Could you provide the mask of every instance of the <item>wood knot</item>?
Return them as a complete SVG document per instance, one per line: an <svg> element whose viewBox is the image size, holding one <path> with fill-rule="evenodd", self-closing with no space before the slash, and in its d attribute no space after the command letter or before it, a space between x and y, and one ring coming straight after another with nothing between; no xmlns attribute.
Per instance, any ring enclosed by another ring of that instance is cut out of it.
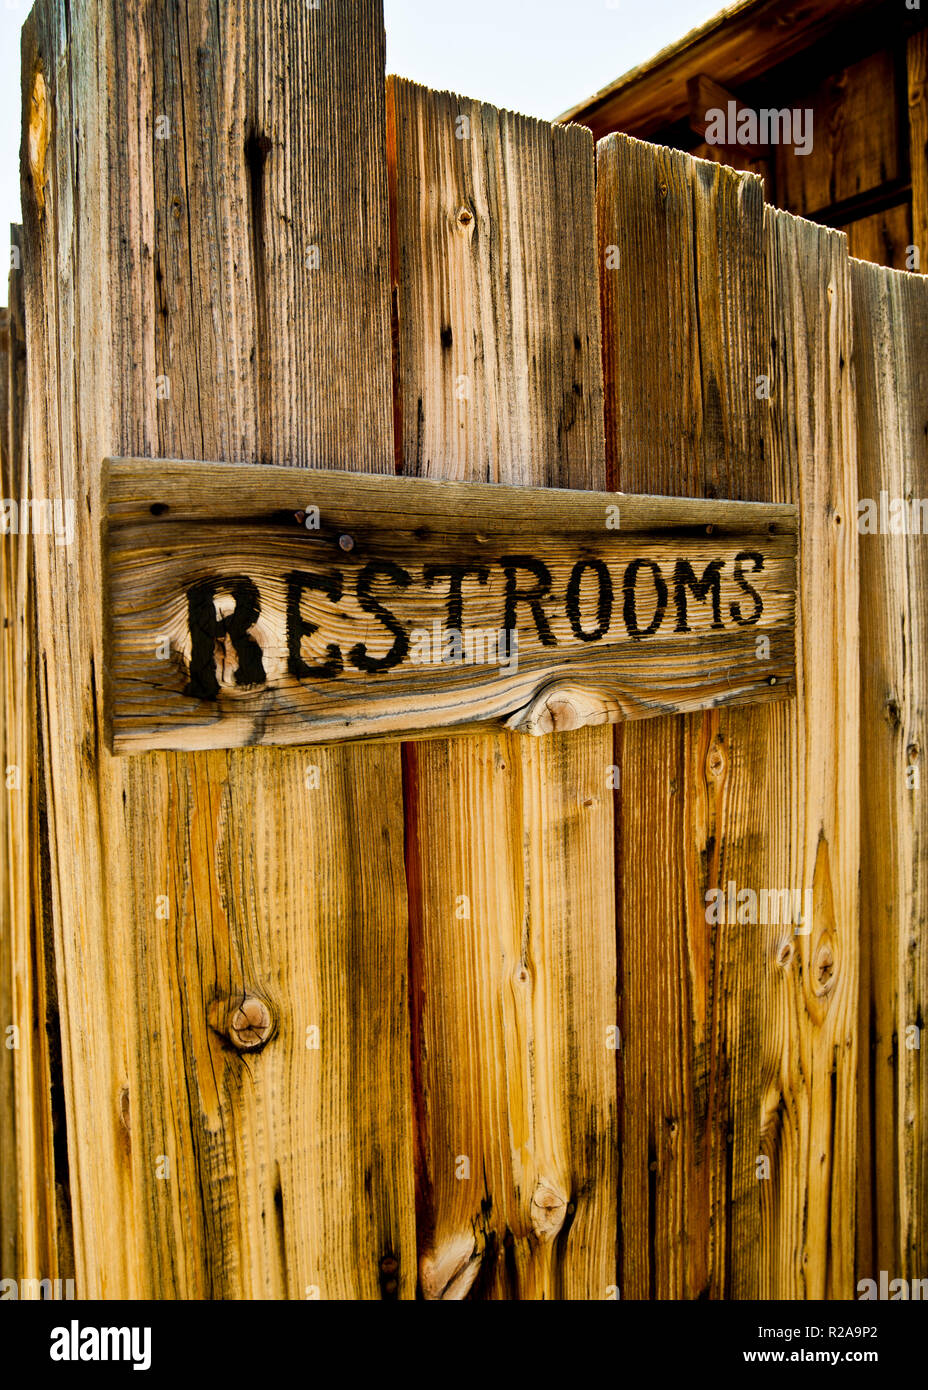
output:
<svg viewBox="0 0 928 1390"><path fill-rule="evenodd" d="M462 205L457 211L455 215L455 224L458 230L468 235L472 235L475 225L475 218L473 213L467 205Z"/></svg>
<svg viewBox="0 0 928 1390"><path fill-rule="evenodd" d="M707 770L710 776L714 779L720 779L724 773L726 765L726 761L724 753L722 749L716 741L710 749L707 758Z"/></svg>
<svg viewBox="0 0 928 1390"><path fill-rule="evenodd" d="M46 175L45 169L49 138L50 123L47 87L42 68L37 68L33 79L28 126L28 157L30 173L39 217L44 216Z"/></svg>
<svg viewBox="0 0 928 1390"><path fill-rule="evenodd" d="M543 1240L551 1240L561 1228L567 1215L567 1199L559 1194L547 1183L542 1182L536 1187L531 1200L531 1222L536 1235Z"/></svg>
<svg viewBox="0 0 928 1390"><path fill-rule="evenodd" d="M425 1301L463 1301L479 1273L482 1256L471 1231L451 1238L437 1249L422 1254L419 1264L420 1285Z"/></svg>
<svg viewBox="0 0 928 1390"><path fill-rule="evenodd" d="M399 1263L395 1255L389 1253L380 1260L380 1267L379 1276L382 1295L385 1299L394 1300L398 1297L398 1279Z"/></svg>
<svg viewBox="0 0 928 1390"><path fill-rule="evenodd" d="M813 988L815 993L820 996L830 991L834 984L836 964L832 947L829 941L823 940L820 944L814 956L812 967Z"/></svg>
<svg viewBox="0 0 928 1390"><path fill-rule="evenodd" d="M546 702L546 717L542 720L546 730L552 732L573 730L581 726L581 717L580 712L569 697L553 696Z"/></svg>
<svg viewBox="0 0 928 1390"><path fill-rule="evenodd" d="M219 1000L211 1007L209 1022L214 1031L226 1038L235 1049L241 1052L256 1052L262 1049L274 1034L274 1021L267 1003L257 995L247 992L230 1000Z"/></svg>
<svg viewBox="0 0 928 1390"><path fill-rule="evenodd" d="M131 1119L130 1096L128 1084L124 1084L119 1093L117 1106L120 1125L120 1138L126 1155L131 1154Z"/></svg>
<svg viewBox="0 0 928 1390"><path fill-rule="evenodd" d="M243 1051L253 1051L263 1046L269 1038L272 1030L272 1021L270 1012L263 1000L253 995L246 995L230 1019L228 1034L234 1046Z"/></svg>
<svg viewBox="0 0 928 1390"><path fill-rule="evenodd" d="M597 691L575 686L562 685L555 681L542 688L525 708L517 712L507 723L508 728L535 736L574 730L583 727L617 721L621 713L620 707L615 699Z"/></svg>

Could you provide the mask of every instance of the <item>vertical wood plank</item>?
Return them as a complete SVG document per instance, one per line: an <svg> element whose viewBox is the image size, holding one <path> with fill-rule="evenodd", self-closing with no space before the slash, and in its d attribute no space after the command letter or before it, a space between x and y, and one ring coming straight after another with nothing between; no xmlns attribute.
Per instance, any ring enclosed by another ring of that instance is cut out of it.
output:
<svg viewBox="0 0 928 1390"><path fill-rule="evenodd" d="M919 248L919 267L922 274L928 274L928 30L923 29L910 36L907 43L907 64L910 174L912 190L912 243Z"/></svg>
<svg viewBox="0 0 928 1390"><path fill-rule="evenodd" d="M919 1279L928 1263L928 1075L923 1058L925 1017L928 1012L928 948L923 929L928 912L928 890L923 869L928 853L923 780L928 680L928 577L922 532L928 527L928 517L916 509L928 489L928 288L924 279L852 261L859 444L861 623L861 717L866 736L861 763L861 943L867 968L861 979L860 1026L859 1210L861 1214L858 1277Z"/></svg>
<svg viewBox="0 0 928 1390"><path fill-rule="evenodd" d="M776 202L775 189L775 162L769 158L752 157L740 147L713 145L703 143L689 150L692 157L722 164L742 172L754 173L763 181L765 201Z"/></svg>
<svg viewBox="0 0 928 1390"><path fill-rule="evenodd" d="M765 303L763 211L757 182L614 136L598 148L601 253L618 248L618 270L603 270L607 448L615 486L800 502L805 533L802 591L820 617L804 634L805 685L796 709L736 711L625 728L616 736L622 757L621 989L626 1045L623 1051L623 1120L624 1287L628 1296L813 1296L850 1291L854 1089L853 1015L857 985L855 800L849 788L857 756L856 565L846 536L856 494L846 250L837 234L809 230L804 260L788 254L794 221L785 219L780 260L767 245L769 292ZM792 926L708 923L705 894L732 882L740 889L814 891L814 931L794 938ZM758 378L774 377L769 406ZM815 461L823 455L833 462L833 480ZM777 371L767 359L770 338L777 344Z"/></svg>
<svg viewBox="0 0 928 1390"><path fill-rule="evenodd" d="M755 889L767 883L762 831L776 812L768 803L766 756L769 727L767 711L750 709L644 721L615 731L622 786L618 826L622 1124L623 1297L693 1298L751 1295L759 1280L755 1249L761 1203L755 1173L760 1066L757 994L764 971L764 927L708 924L706 893L730 880ZM616 134L597 145L598 204L606 401L606 443L611 485L625 491L772 500L773 485L763 451L763 414L754 389L764 364L763 194L757 178Z"/></svg>
<svg viewBox="0 0 928 1390"><path fill-rule="evenodd" d="M8 1028L14 1023L13 984L14 844L12 827L13 807L6 791L0 798L0 959L0 1278L17 1276L18 1215L17 1210L18 1173L16 1160L14 1052L9 1047ZM2 724L0 731L0 768L4 775L11 758L12 730L15 717L12 695L14 585L13 538L5 533L0 542L0 592L3 620L0 636L0 677L3 691ZM4 498L12 498L9 417L10 346L8 310L0 310L0 481Z"/></svg>
<svg viewBox="0 0 928 1390"><path fill-rule="evenodd" d="M3 1274L24 1279L67 1279L73 1275L64 1110L51 926L46 913L48 845L43 762L37 731L38 688L36 683L34 577L34 523L22 508L23 499L34 499L27 427L26 353L22 273L23 229L12 226L11 245L18 259L9 276L8 372L5 384L5 411L3 496L14 501L13 529L3 540L4 753L2 763L7 871L4 882L9 992L3 1003L3 1051L10 1064L10 1120L3 1166L8 1220L4 1223ZM16 1031L12 1039L6 1030L11 1024Z"/></svg>
<svg viewBox="0 0 928 1390"><path fill-rule="evenodd" d="M610 731L587 729L538 741L499 735L406 748L412 949L414 1063L419 1095L418 1189L421 1287L426 1298L606 1298L616 1282L615 1058L606 1032L616 1021ZM592 488L603 485L602 397L591 139L580 127L558 128L391 78L388 99L397 318L397 412L402 466L410 475Z"/></svg>
<svg viewBox="0 0 928 1390"><path fill-rule="evenodd" d="M857 1020L859 989L859 688L856 405L851 364L853 341L849 260L844 236L769 208L766 212L766 265L773 376L767 446L777 482L777 500L795 501L800 513L799 598L797 632L797 699L770 714L771 868L774 883L794 887L812 899L811 932L781 932L769 947L763 1000L765 1089L762 1098L762 1151L772 1159L772 1181L763 1187L762 1255L764 1296L817 1299L854 1297Z"/></svg>
<svg viewBox="0 0 928 1390"><path fill-rule="evenodd" d="M814 111L814 134L810 150L800 156L793 143L779 142L774 148L778 205L791 211L813 214L901 176L899 126L900 104L894 52L887 47L829 75L812 90L792 92L789 106Z"/></svg>
<svg viewBox="0 0 928 1390"><path fill-rule="evenodd" d="M911 219L911 204L908 199L892 208L860 219L840 229L847 235L849 254L857 259L870 261L901 270L906 269L912 240Z"/></svg>
<svg viewBox="0 0 928 1390"><path fill-rule="evenodd" d="M104 455L125 452L392 471L388 223L383 94L384 30L377 0L320 10L197 0L112 7L41 0L26 27L24 45L24 181L32 427L37 490L76 499L75 547L38 552L39 671L48 689L46 739L54 846L51 883L61 1004L79 1296L277 1298L411 1296L415 1283L401 767L398 750L260 751L112 760L101 740L99 478ZM276 1032L260 1054L241 1054L230 1045L224 1022L247 991L267 1000Z"/></svg>

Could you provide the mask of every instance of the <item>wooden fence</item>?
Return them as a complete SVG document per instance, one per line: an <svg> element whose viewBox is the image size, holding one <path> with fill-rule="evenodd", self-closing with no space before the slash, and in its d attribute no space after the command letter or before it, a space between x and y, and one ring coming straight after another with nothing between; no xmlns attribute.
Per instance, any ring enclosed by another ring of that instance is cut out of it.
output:
<svg viewBox="0 0 928 1390"><path fill-rule="evenodd" d="M0 1278L75 1278L78 1298L853 1298L859 1277L927 1275L928 1098L919 1042L928 991L925 821L917 785L925 715L928 576L922 535L857 535L858 499L928 494L928 287L924 279L849 260L844 237L765 206L759 179L618 135L603 140L384 76L384 24L377 0L313 7L130 0L121 8L39 0L23 32L23 232L0 349L4 495L75 501L75 540L10 534L3 542L4 875L0 981ZM272 463L486 482L796 503L801 521L796 693L789 700L527 737L500 731L419 743L112 756L105 742L101 471L108 455ZM813 930L708 921L706 894L729 886L811 892ZM274 1035L258 1054L236 1050L221 1022L248 994L265 1001Z"/></svg>

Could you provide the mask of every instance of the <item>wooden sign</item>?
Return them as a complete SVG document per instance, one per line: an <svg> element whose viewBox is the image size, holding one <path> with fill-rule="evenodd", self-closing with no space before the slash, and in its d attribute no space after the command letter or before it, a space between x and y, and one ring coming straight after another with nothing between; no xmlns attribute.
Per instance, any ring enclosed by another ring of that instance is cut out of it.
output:
<svg viewBox="0 0 928 1390"><path fill-rule="evenodd" d="M118 752L427 736L493 726L539 734L587 724L780 697L793 687L797 517L793 506L455 483L331 471L128 459L108 461L105 533L108 636L106 708L111 746Z"/></svg>

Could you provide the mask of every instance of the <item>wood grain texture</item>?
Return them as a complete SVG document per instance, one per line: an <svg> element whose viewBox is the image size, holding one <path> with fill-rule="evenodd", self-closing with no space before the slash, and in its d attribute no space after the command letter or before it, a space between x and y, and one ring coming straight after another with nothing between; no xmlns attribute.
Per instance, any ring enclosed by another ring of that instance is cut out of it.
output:
<svg viewBox="0 0 928 1390"><path fill-rule="evenodd" d="M716 82L705 73L701 73L687 80L688 116L691 131L703 137L714 122L715 117L710 118L709 113L714 109L721 109L727 116L730 101L735 103L735 120L746 109L733 93ZM769 148L765 142L754 147L744 146L744 154L762 155Z"/></svg>
<svg viewBox="0 0 928 1390"><path fill-rule="evenodd" d="M11 991L3 1006L3 1050L11 1065L13 1118L7 1135L11 1149L4 1155L5 1175L13 1182L14 1202L10 1224L6 1225L0 1273L26 1280L67 1279L73 1276L64 1105L51 924L47 910L48 834L43 759L38 730L39 691L36 678L34 564L35 536L12 532L3 537L4 652L4 753L2 763L6 825L7 874L5 881ZM27 423L26 351L22 271L14 265L9 278L9 346L2 496L17 500L34 497ZM24 248L21 227L11 227L11 244L21 267ZM8 1051L8 1025L16 1027L16 1047ZM8 518L21 524L22 511Z"/></svg>
<svg viewBox="0 0 928 1390"><path fill-rule="evenodd" d="M765 840L780 811L767 778L768 717L760 710L657 719L615 731L622 787L616 833L619 898L622 1136L622 1294L628 1298L744 1297L756 1291L760 1195L755 1175L760 1087L760 991L769 927L708 924L706 893L731 881L746 887L772 886L764 855ZM775 495L763 444L764 406L755 391L766 366L761 183L755 177L614 135L597 146L597 182L603 306L607 454L612 485L628 490L654 486L686 496L770 498ZM618 268L609 269L608 247L618 249Z"/></svg>
<svg viewBox="0 0 928 1390"><path fill-rule="evenodd" d="M286 468L163 462L154 481L147 459L108 462L105 531L107 606L106 717L116 751L332 741L457 730L493 723L535 735L676 709L789 695L793 672L796 528L793 510L746 503L709 503L589 492L574 506L569 491L316 471L311 491ZM770 663L755 660L758 636L770 643Z"/></svg>
<svg viewBox="0 0 928 1390"><path fill-rule="evenodd" d="M720 84L736 91L773 67L823 39L850 15L878 8L880 0L844 0L839 7L831 0L797 0L796 4L778 0L739 0L713 16L710 20L561 116L560 121L578 121L590 127L596 139L618 130L635 136L646 136L686 116L688 109L687 81L706 71Z"/></svg>
<svg viewBox="0 0 928 1390"><path fill-rule="evenodd" d="M857 440L851 355L853 338L849 265L844 236L768 208L766 212L766 272L773 383L767 435L778 500L793 500L800 509L800 541L796 703L768 711L771 729L767 772L772 811L767 852L771 881L811 895L811 931L798 936L774 932L767 938L761 1000L763 1038L760 1153L770 1158L771 1181L762 1184L762 1221L758 1245L761 1296L787 1298L854 1298L857 1016L859 977L858 874L859 852L858 780L860 759L856 444Z"/></svg>
<svg viewBox="0 0 928 1390"><path fill-rule="evenodd" d="M786 210L814 217L819 211L899 178L901 174L896 70L892 52L886 48L832 74L809 92L792 92L781 105L813 111L813 135L810 153L801 156L793 145L782 143L775 148L777 203Z"/></svg>
<svg viewBox="0 0 928 1390"><path fill-rule="evenodd" d="M857 259L873 262L900 270L908 269L908 254L912 240L911 217L911 203L907 200L892 208L857 220L841 228L847 234L849 254Z"/></svg>
<svg viewBox="0 0 928 1390"><path fill-rule="evenodd" d="M928 274L928 30L923 29L910 37L907 44L907 93L908 101L910 173L912 193L912 243L920 249L919 269L922 274Z"/></svg>
<svg viewBox="0 0 928 1390"><path fill-rule="evenodd" d="M764 190L764 197L767 202L775 202L775 172L774 161L768 156L754 156L747 150L737 147L713 145L702 143L689 151L692 157L722 164L741 172L752 173L760 177Z"/></svg>
<svg viewBox="0 0 928 1390"><path fill-rule="evenodd" d="M856 503L846 255L841 237L783 217L781 241L764 240L762 199L756 180L615 136L598 147L601 249L618 245L623 271L603 271L607 442L613 483L626 488L658 479L663 490L796 501L800 508L800 592L813 619L801 634L803 681L797 705L652 722L620 730L623 812L619 827L621 991L623 1023L623 1259L626 1296L849 1296L851 1290L854 1031L857 980L855 796L851 785L857 757L856 566L847 523ZM807 937L775 925L713 926L706 921L706 892L728 885L813 893L813 932ZM640 371L640 342L649 343L648 373ZM758 378L772 378L768 403Z"/></svg>
<svg viewBox="0 0 928 1390"><path fill-rule="evenodd" d="M419 1096L417 1174L421 1290L426 1298L608 1298L616 1283L615 1053L608 1048L615 1012L612 755L609 731L593 728L534 742L503 735L407 747L407 859L410 882L414 1067ZM592 146L587 131L557 128L392 78L388 88L388 137L393 197L400 463L413 476L601 489L605 486Z"/></svg>
<svg viewBox="0 0 928 1390"><path fill-rule="evenodd" d="M53 848L50 883L61 1008L79 1297L409 1297L415 1284L401 776L398 750L337 752L306 754L258 750L113 761L103 744L99 521L101 464L106 455L181 456L392 472L388 219L383 109L384 32L380 5L364 0L346 9L130 0L122 9L40 0L24 31L24 201L31 427L37 492L76 499L75 545L37 549L40 680L47 689L46 741ZM262 1052L241 1055L215 1023L247 992L267 999L276 1031Z"/></svg>
<svg viewBox="0 0 928 1390"><path fill-rule="evenodd" d="M13 990L14 847L12 825L14 808L7 793L0 797L0 1013L0 1278L18 1275L17 1249L18 1233L15 1092L15 1059L7 1030L14 1020ZM3 717L0 726L0 766L4 773L11 759L13 711L11 694L14 639L11 620L15 593L13 539L5 534L0 542L0 598L2 602L3 626L0 647L0 674L3 684ZM10 497L12 481L9 422L10 347L8 310L0 310L0 483L4 497Z"/></svg>
<svg viewBox="0 0 928 1390"><path fill-rule="evenodd" d="M286 521L310 547L315 539L329 540L342 527L398 532L407 544L406 534L420 527L420 540L466 537L507 537L531 531L580 543L594 533L609 532L607 539L620 542L625 532L635 537L676 528L689 538L697 527L704 535L735 536L769 529L771 534L796 532L797 508L787 504L528 486L354 473L339 469L316 469L309 480L288 467L163 459L153 476L147 458L105 459L107 475L107 524L114 529L150 527L153 547L164 525L215 522L217 526L252 522L255 529ZM298 515L300 503L320 506L318 537ZM546 460L530 463L534 472L544 471Z"/></svg>
<svg viewBox="0 0 928 1390"><path fill-rule="evenodd" d="M928 1080L924 1058L924 1020L928 1011L928 947L924 930L928 909L924 868L928 846L923 798L928 646L928 565L923 534L867 532L859 536L861 591L861 718L864 741L860 775L861 837L861 941L863 960L860 1006L859 1214L858 1278L921 1278L928 1264ZM890 517L900 514L894 500L928 497L928 289L925 279L852 262L859 442L859 491L879 515L881 493Z"/></svg>

